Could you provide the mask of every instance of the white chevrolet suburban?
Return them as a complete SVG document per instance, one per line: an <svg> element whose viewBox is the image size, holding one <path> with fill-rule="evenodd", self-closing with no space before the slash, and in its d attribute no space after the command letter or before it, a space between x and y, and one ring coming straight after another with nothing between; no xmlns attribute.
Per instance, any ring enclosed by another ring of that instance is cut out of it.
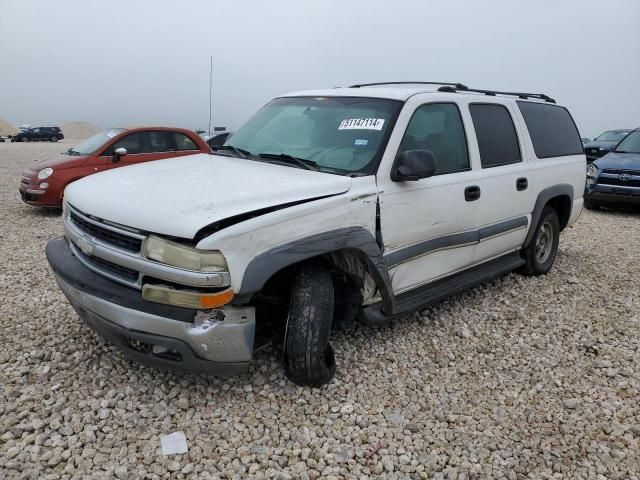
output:
<svg viewBox="0 0 640 480"><path fill-rule="evenodd" d="M203 154L113 169L73 183L65 190L63 211L64 237L48 243L46 255L60 287L85 323L136 360L159 367L227 376L245 371L256 348L271 340L282 347L286 374L297 385L321 385L335 374L335 355L329 342L332 328L357 320L373 326L427 306L457 292L516 269L529 276L547 273L555 260L561 230L574 223L582 210L586 163L580 136L569 112L546 95L472 89L457 83L395 82L293 93L272 100L212 154Z"/></svg>

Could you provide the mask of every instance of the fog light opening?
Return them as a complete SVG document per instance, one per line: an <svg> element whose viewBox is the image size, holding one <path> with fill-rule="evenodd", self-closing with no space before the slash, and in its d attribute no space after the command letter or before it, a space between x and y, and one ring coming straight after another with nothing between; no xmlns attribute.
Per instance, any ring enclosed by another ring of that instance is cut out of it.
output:
<svg viewBox="0 0 640 480"><path fill-rule="evenodd" d="M127 336L127 341L130 347L142 353L147 354L151 352L152 348L150 344L138 341L138 340L128 337Z"/></svg>

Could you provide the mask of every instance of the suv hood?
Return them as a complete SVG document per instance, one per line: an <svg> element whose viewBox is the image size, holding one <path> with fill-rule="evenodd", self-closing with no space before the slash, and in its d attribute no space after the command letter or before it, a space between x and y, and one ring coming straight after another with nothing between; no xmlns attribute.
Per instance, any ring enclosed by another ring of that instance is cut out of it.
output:
<svg viewBox="0 0 640 480"><path fill-rule="evenodd" d="M123 225L161 234L191 239L202 228L212 223L237 215L269 207L343 193L349 190L352 178L255 161L209 154L198 154L189 156L128 166L89 176L71 184L65 189L65 200L85 213Z"/></svg>
<svg viewBox="0 0 640 480"><path fill-rule="evenodd" d="M45 168L53 168L54 170L59 169L63 169L80 166L85 163L89 156L84 155L80 156L76 155L69 155L63 154L58 156L32 162L28 168L35 171L39 171Z"/></svg>
<svg viewBox="0 0 640 480"><path fill-rule="evenodd" d="M640 153L620 153L610 152L593 163L599 168L597 169L608 169L631 170L635 170L640 171Z"/></svg>

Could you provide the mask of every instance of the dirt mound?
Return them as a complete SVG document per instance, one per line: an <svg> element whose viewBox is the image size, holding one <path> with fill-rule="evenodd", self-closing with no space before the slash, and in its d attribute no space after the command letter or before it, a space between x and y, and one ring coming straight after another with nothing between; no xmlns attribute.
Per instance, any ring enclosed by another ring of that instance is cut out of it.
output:
<svg viewBox="0 0 640 480"><path fill-rule="evenodd" d="M102 130L98 127L88 122L69 122L61 126L62 131L66 139L84 139L89 137Z"/></svg>
<svg viewBox="0 0 640 480"><path fill-rule="evenodd" d="M12 124L2 119L0 119L0 135L12 135L18 132L20 130Z"/></svg>

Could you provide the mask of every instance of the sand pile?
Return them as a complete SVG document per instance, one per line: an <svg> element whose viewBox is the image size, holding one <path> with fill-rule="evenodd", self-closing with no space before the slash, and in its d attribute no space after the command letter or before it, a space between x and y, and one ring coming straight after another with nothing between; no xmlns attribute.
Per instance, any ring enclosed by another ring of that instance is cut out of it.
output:
<svg viewBox="0 0 640 480"><path fill-rule="evenodd" d="M70 139L84 139L89 137L102 130L100 128L88 122L69 122L62 125L61 128L65 138Z"/></svg>
<svg viewBox="0 0 640 480"><path fill-rule="evenodd" d="M20 130L12 124L2 119L0 119L0 135L12 135L18 132Z"/></svg>

